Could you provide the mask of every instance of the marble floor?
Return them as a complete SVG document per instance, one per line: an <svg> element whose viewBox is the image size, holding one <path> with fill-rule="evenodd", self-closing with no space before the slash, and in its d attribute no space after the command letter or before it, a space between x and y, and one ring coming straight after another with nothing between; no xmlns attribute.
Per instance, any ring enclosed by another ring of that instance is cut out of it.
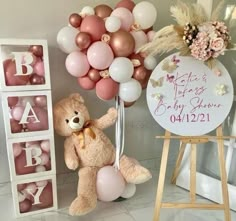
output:
<svg viewBox="0 0 236 221"><path fill-rule="evenodd" d="M87 215L82 217L72 217L68 215L68 206L74 197L76 190L76 183L72 182L58 186L58 195L59 209L56 211L49 212L38 215L15 219L13 209L13 205L10 191L7 193L3 194L3 191L0 191L0 207L1 221L11 221L15 220L22 221L152 221L153 216L157 179L157 171L152 171L153 175L153 179L146 183L141 185L137 185L137 190L135 196L127 200L120 202L113 202L107 203L99 202L97 207L94 211ZM160 221L224 221L224 216L222 211L212 211L186 210L166 209L162 209ZM164 201L187 201L189 195L188 191L179 188L170 184L170 177L168 174L166 181L164 196ZM236 213L231 210L232 221L236 221ZM206 200L198 196L198 202L206 202ZM4 187L0 186L0 190Z"/></svg>

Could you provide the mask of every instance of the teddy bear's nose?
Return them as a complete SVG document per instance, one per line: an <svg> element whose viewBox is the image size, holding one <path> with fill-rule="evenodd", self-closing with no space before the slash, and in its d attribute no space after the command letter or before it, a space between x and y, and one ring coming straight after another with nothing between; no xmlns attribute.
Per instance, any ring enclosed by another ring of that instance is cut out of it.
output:
<svg viewBox="0 0 236 221"><path fill-rule="evenodd" d="M73 119L73 123L79 123L80 119L77 117Z"/></svg>

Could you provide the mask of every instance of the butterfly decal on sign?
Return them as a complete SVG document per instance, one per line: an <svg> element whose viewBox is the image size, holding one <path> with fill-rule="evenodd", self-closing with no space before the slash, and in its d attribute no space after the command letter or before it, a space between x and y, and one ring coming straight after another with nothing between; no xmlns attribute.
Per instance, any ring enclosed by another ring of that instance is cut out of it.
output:
<svg viewBox="0 0 236 221"><path fill-rule="evenodd" d="M172 73L179 67L178 64L180 61L181 60L177 59L176 55L174 55L171 60L166 59L166 61L165 59L162 66L162 70L169 72L167 73Z"/></svg>
<svg viewBox="0 0 236 221"><path fill-rule="evenodd" d="M167 82L172 83L174 81L175 77L176 76L172 75L167 74L167 80L166 78Z"/></svg>
<svg viewBox="0 0 236 221"><path fill-rule="evenodd" d="M163 85L164 79L164 77L159 78L158 80L150 79L150 82L153 88L160 87L164 86Z"/></svg>

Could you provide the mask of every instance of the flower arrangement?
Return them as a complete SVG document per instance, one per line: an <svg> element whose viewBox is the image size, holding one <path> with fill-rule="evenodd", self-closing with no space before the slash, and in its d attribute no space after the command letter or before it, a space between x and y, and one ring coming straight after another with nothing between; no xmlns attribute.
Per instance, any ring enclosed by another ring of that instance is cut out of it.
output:
<svg viewBox="0 0 236 221"><path fill-rule="evenodd" d="M180 1L176 6L172 6L170 9L172 15L175 19L177 23L176 25L172 25L165 27L155 34L153 41L143 46L140 51L148 53L152 55L168 52L174 49L180 50L180 55L190 55L199 60L206 62L209 67L213 67L214 63L214 59L218 57L219 55L223 55L226 49L228 49L232 47L229 31L225 23L221 21L217 21L223 4L223 0L215 10L212 14L211 18L209 20L203 8L200 4L193 4L189 5Z"/></svg>

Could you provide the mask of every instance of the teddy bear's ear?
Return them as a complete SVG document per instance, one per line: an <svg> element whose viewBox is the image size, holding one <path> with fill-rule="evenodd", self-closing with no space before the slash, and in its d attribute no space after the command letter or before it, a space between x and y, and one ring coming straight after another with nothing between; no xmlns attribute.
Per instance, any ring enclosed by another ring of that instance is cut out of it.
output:
<svg viewBox="0 0 236 221"><path fill-rule="evenodd" d="M70 95L69 98L75 99L77 101L81 103L84 103L84 99L83 98L80 94L76 93L74 93Z"/></svg>

